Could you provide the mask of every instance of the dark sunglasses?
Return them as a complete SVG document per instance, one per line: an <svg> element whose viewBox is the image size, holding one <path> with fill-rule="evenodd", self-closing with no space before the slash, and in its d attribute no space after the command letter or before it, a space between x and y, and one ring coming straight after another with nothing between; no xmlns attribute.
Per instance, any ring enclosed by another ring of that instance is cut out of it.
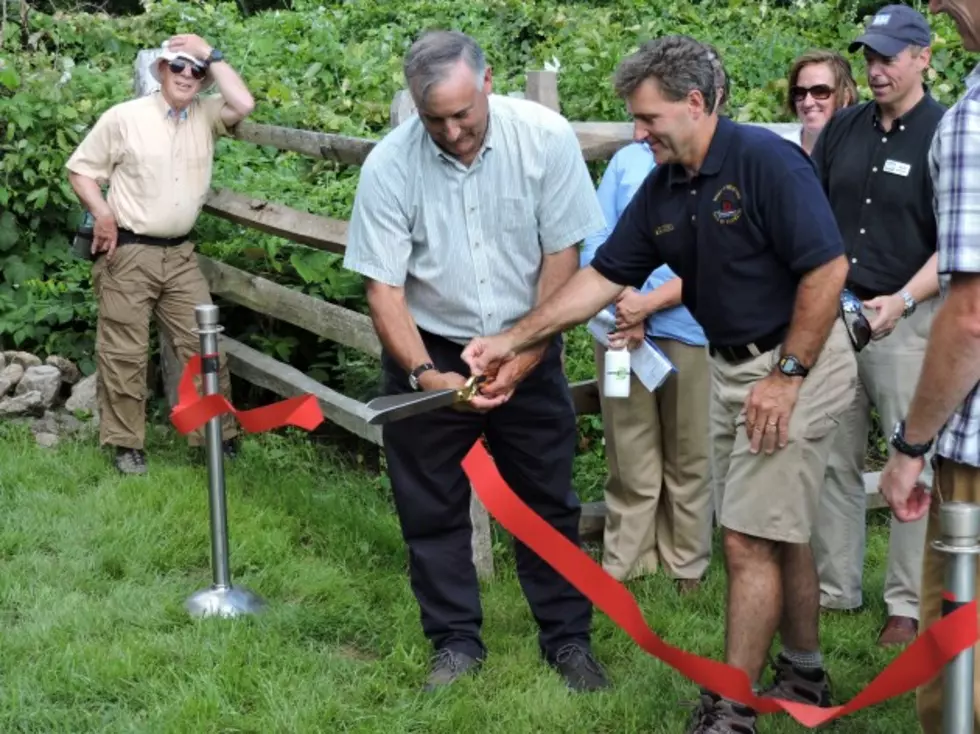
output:
<svg viewBox="0 0 980 734"><path fill-rule="evenodd" d="M169 62L169 69L175 74L181 74L189 65L190 67L192 77L196 80L202 80L206 74L206 69L203 67L196 64L191 64L183 59L176 59Z"/></svg>
<svg viewBox="0 0 980 734"><path fill-rule="evenodd" d="M793 86L790 90L791 99L795 102L799 102L806 98L808 93L816 100L823 101L829 99L834 92L833 87L823 84L819 84L811 87Z"/></svg>
<svg viewBox="0 0 980 734"><path fill-rule="evenodd" d="M853 347L856 352L860 352L870 342L872 335L870 324L863 313L861 301L849 290L845 289L841 292L840 305L841 315Z"/></svg>

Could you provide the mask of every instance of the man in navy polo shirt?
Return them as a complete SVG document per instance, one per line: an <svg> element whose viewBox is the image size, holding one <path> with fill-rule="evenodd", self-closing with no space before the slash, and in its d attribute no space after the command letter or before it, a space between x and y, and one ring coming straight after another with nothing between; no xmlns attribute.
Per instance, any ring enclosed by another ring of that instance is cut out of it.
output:
<svg viewBox="0 0 980 734"><path fill-rule="evenodd" d="M809 541L838 415L851 401L856 383L856 361L843 324L836 317L848 267L836 222L808 157L795 145L762 128L741 125L716 114L711 54L703 44L681 35L648 42L619 66L614 83L635 121L635 139L648 141L658 162L591 263L507 332L472 340L462 354L474 374L487 374L550 335L586 320L615 299L625 286L639 287L651 271L666 263L683 279L682 301L705 331L710 345L712 457L729 580L725 658L758 683L777 628L783 645L767 695L823 706L830 705L830 689L819 650L819 587ZM689 733L755 732L755 711L704 690ZM498 391L491 376L483 390L490 397Z"/></svg>

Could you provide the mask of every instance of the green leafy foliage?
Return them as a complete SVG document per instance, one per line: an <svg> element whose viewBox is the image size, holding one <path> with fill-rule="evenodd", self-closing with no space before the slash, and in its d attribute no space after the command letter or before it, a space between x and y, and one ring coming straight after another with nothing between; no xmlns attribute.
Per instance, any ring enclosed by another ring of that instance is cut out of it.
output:
<svg viewBox="0 0 980 734"><path fill-rule="evenodd" d="M258 100L254 121L349 135L379 137L387 131L391 98L403 85L400 62L413 37L430 27L454 27L474 35L488 52L498 93L523 89L525 71L555 61L560 63L559 89L564 115L577 120L628 120L627 112L609 83L617 62L645 39L668 33L687 33L713 43L721 52L733 82L729 113L740 120L785 121L786 72L794 56L811 47L844 49L876 6L869 0L726 0L719 2L680 0L490 0L463 6L455 0L409 0L396 4L354 0L298 0L280 3L147 0L141 14L127 1L109 7L124 15L72 12L67 0L47 6L56 14L31 13L24 34L9 17L0 64L0 341L28 348L64 351L90 365L95 317L87 264L69 257L69 240L82 214L63 170L68 156L103 110L132 96L133 60L138 49L155 46L174 32L199 32L224 51ZM218 147L213 184L328 217L349 218L359 169L224 139ZM366 309L360 279L342 268L340 259L203 214L194 234L202 252L316 296L360 310ZM230 333L361 399L376 388L376 362L286 325L223 303L223 317ZM972 64L946 17L932 19L936 42L929 81L933 94L947 104L955 99ZM567 365L572 380L593 376L591 344L583 329L570 334ZM863 94L867 95L862 58L851 57ZM590 168L597 178L604 166L597 163Z"/></svg>

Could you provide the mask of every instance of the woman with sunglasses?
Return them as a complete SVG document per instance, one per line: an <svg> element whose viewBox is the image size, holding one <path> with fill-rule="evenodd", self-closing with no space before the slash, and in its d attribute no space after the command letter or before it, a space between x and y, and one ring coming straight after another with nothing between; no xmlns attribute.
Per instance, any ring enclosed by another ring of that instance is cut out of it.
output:
<svg viewBox="0 0 980 734"><path fill-rule="evenodd" d="M809 51L798 57L791 66L788 81L787 109L798 118L802 126L801 130L784 136L800 145L807 154L811 153L822 129L837 110L855 104L858 99L857 87L849 61L837 52L819 49Z"/></svg>

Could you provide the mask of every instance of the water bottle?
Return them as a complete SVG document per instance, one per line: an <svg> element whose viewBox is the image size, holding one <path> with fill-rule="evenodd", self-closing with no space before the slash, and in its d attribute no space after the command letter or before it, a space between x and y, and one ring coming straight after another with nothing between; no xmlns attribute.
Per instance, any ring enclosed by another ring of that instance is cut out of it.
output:
<svg viewBox="0 0 980 734"><path fill-rule="evenodd" d="M618 349L608 348L605 353L604 366L603 393L605 397L614 398L628 398L630 393L631 372L630 361L630 354L627 348Z"/></svg>
<svg viewBox="0 0 980 734"><path fill-rule="evenodd" d="M72 245L72 252L79 258L92 261L93 257L91 250L93 240L94 224L95 220L90 212L86 211L81 224L76 231Z"/></svg>

